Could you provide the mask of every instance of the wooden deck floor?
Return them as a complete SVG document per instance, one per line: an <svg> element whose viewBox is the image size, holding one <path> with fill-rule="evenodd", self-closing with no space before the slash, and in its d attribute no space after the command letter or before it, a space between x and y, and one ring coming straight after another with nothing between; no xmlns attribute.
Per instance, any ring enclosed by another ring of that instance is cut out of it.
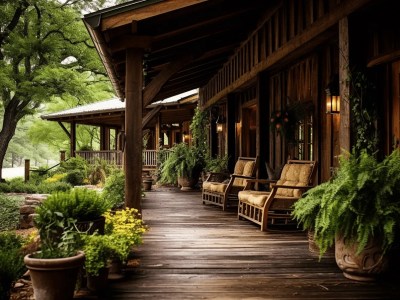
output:
<svg viewBox="0 0 400 300"><path fill-rule="evenodd" d="M261 232L258 227L249 222L237 219L235 210L224 212L220 208L202 205L200 192L155 191L147 193L143 206L143 218L151 228L144 238L144 243L135 254L140 261L139 266L127 272L125 279L118 282L112 282L104 299L327 299L400 299L400 280L392 277L377 283L363 283L351 281L343 277L332 257L320 260L308 252L308 243L304 233L269 233Z"/></svg>

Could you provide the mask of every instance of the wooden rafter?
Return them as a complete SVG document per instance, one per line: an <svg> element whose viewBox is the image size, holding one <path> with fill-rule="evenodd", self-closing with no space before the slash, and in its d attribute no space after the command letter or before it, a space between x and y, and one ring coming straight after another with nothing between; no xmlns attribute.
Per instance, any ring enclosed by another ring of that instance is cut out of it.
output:
<svg viewBox="0 0 400 300"><path fill-rule="evenodd" d="M192 61L192 57L186 56L176 61L172 62L161 71L145 88L143 92L143 106L145 107L150 104L166 82L177 72L183 67Z"/></svg>
<svg viewBox="0 0 400 300"><path fill-rule="evenodd" d="M162 105L158 105L149 112L146 115L142 120L142 128L145 128L150 121L156 116L157 116L160 111L161 110L163 106Z"/></svg>

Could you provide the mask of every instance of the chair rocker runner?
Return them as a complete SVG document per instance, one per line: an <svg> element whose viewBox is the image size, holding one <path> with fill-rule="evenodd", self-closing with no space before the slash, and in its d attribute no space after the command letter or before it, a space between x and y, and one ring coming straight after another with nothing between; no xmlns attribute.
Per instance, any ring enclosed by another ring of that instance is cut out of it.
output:
<svg viewBox="0 0 400 300"><path fill-rule="evenodd" d="M233 174L217 173L211 173L203 184L202 197L203 204L210 204L220 206L224 210L229 206L237 206L238 200L238 192L244 189L248 179L255 179L255 177L258 165L258 157L253 158L251 157L239 157L235 165L234 172Z"/></svg>
<svg viewBox="0 0 400 300"><path fill-rule="evenodd" d="M238 206L238 219L244 218L253 222L261 226L261 231L267 230L268 223L278 225L288 225L292 220L291 214L293 205L301 196L303 192L312 187L312 185L316 169L316 162L303 160L289 160L283 168L279 180L275 181L262 179L256 180L249 180L245 190L238 192L239 201ZM264 184L270 184L273 188L269 191L259 191L250 189L255 183Z"/></svg>

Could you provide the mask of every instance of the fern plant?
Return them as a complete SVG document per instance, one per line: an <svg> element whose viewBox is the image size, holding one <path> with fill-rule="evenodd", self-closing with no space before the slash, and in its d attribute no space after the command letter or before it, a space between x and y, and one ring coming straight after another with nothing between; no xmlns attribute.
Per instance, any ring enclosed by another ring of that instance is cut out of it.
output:
<svg viewBox="0 0 400 300"><path fill-rule="evenodd" d="M358 155L354 153L341 158L339 170L332 180L309 190L295 205L293 215L302 225L304 229L314 230L316 243L320 249L320 255L324 254L333 244L337 235L341 236L346 240L358 243L358 253L363 250L371 237L381 237L382 249L385 253L399 240L400 225L400 151L396 150L381 162L377 161L374 156L363 151Z"/></svg>
<svg viewBox="0 0 400 300"><path fill-rule="evenodd" d="M171 153L161 166L161 177L160 181L163 183L176 184L178 177L186 177L191 178L198 177L200 173L204 166L204 161L202 157L198 155L197 150L193 147L189 147L186 143L181 143L176 145L171 149Z"/></svg>

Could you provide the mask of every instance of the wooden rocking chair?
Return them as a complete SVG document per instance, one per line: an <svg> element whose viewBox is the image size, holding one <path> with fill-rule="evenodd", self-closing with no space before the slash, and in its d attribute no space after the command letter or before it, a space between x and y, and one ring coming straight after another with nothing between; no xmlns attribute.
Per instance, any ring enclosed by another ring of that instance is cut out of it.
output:
<svg viewBox="0 0 400 300"><path fill-rule="evenodd" d="M268 223L272 225L284 225L293 224L291 213L294 202L300 198L303 192L312 187L313 180L316 169L316 162L312 161L298 160L290 160L284 165L279 181L275 181L259 179L260 180L248 180L245 190L238 192L239 201L238 206L238 219L244 218L262 226L261 231L267 230ZM262 191L252 190L251 188L256 182L260 184L271 184L271 191Z"/></svg>
<svg viewBox="0 0 400 300"><path fill-rule="evenodd" d="M207 179L203 182L202 197L203 204L210 204L220 206L225 210L229 206L237 206L238 200L238 192L243 190L246 185L246 181L250 179L255 179L255 177L258 165L258 157L253 158L249 157L239 157L235 165L234 172L233 174L217 173L210 173Z"/></svg>

